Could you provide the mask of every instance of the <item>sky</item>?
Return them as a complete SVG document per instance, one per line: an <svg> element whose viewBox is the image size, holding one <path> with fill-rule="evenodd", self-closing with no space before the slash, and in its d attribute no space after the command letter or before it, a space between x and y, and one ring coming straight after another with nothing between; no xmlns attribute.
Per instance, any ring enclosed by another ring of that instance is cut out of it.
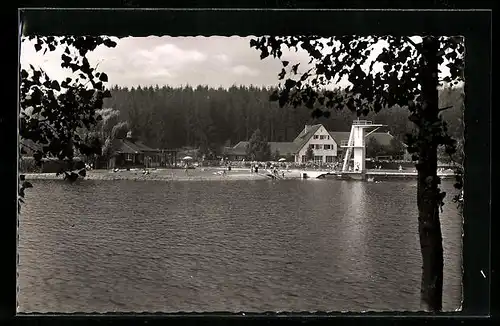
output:
<svg viewBox="0 0 500 326"><path fill-rule="evenodd" d="M116 48L107 48L102 45L87 55L91 66L99 65L98 70L107 73L109 80L109 85L117 85L125 87L164 85L175 87L188 84L192 86L203 85L226 88L236 85L275 86L279 83L277 75L281 70L282 66L279 60L271 57L261 60L259 51L249 45L251 37L241 37L237 36L229 37L216 36L206 37L190 37L151 36L147 37L128 37L120 39L114 38L117 43ZM22 66L29 64L43 68L52 79L62 80L68 76L68 70L60 67L62 48L44 55L34 50L33 44L26 40L22 42L20 61ZM284 52L283 59L294 63L301 62L305 66L310 59L304 50L297 52ZM374 59L382 49L383 44L379 44L374 47L371 57ZM339 86L346 86L347 82L341 81Z"/></svg>

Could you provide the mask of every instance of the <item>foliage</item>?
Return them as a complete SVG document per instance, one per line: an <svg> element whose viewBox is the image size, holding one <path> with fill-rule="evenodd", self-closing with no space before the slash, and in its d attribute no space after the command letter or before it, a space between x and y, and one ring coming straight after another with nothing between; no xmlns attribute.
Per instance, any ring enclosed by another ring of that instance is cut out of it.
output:
<svg viewBox="0 0 500 326"><path fill-rule="evenodd" d="M266 140L262 136L260 129L256 129L253 133L246 148L246 154L249 159L253 161L268 161L271 157L271 151L270 146Z"/></svg>
<svg viewBox="0 0 500 326"><path fill-rule="evenodd" d="M73 74L73 78L69 77L61 81L52 79L45 71L32 65L20 69L20 121L19 132L22 145L24 140L31 140L41 148L34 150L33 156L39 166L43 157L56 157L62 160L72 161L75 150L85 150L87 143L78 135L77 128L89 128L98 122L100 118L95 112L103 106L103 100L111 96L110 92L104 87L109 77L104 73L99 71L95 68L91 67L86 55L99 46L113 47L117 44L108 37L74 36L55 37L51 36L29 36L22 41L34 41L35 51L54 51L59 47L64 48L64 52L61 56L61 67L70 70ZM23 182L24 176L20 174L19 200L21 203L27 183ZM25 153L24 147L21 147L21 154Z"/></svg>
<svg viewBox="0 0 500 326"><path fill-rule="evenodd" d="M383 145L373 136L368 138L366 142L366 156L373 158L379 156L387 156L398 157L404 154L405 149L403 143L395 138L391 138L389 145Z"/></svg>
<svg viewBox="0 0 500 326"><path fill-rule="evenodd" d="M112 130L111 131L111 138L114 139L124 139L127 135L130 129L129 128L128 122L124 122L122 121L113 126Z"/></svg>
<svg viewBox="0 0 500 326"><path fill-rule="evenodd" d="M280 153L277 149L273 154L272 158L273 158L274 161L278 161L281 157Z"/></svg>
<svg viewBox="0 0 500 326"><path fill-rule="evenodd" d="M36 164L35 160L31 157L26 156L28 157L23 157L20 159L19 166L19 172L24 173L38 173L41 171L41 167Z"/></svg>
<svg viewBox="0 0 500 326"><path fill-rule="evenodd" d="M120 111L110 108L104 108L96 112L102 117L102 118L96 126L96 128L100 131L102 139L105 139L111 137L112 131L114 127L120 122Z"/></svg>
<svg viewBox="0 0 500 326"><path fill-rule="evenodd" d="M102 148L103 146L102 141L99 134L95 132L91 132L86 134L85 135L83 141L79 150L79 152L83 155L87 157L96 157L101 155L102 153Z"/></svg>
<svg viewBox="0 0 500 326"><path fill-rule="evenodd" d="M277 78L282 82L269 98L279 103L280 107L304 105L312 111L312 117L329 117L333 110L347 108L359 115L366 115L371 111L378 112L383 108L397 105L409 109L409 119L415 126L415 131L406 135L408 150L418 162L416 166L418 172L417 203L419 214L419 231L423 262L421 300L426 310L438 311L442 309L443 251L439 213L445 194L438 187L440 180L437 176L437 147L441 145L450 155L456 152L456 141L448 132L448 126L439 113L446 108L439 108L439 94L437 88L445 83L453 85L463 82L464 54L463 37L444 37L424 36L420 42L407 37L379 36L364 37L346 36L324 38L317 36L295 36L283 37L265 36L252 39L249 44L260 52L261 59L271 56L280 59L283 67ZM297 50L300 46L310 57L309 66L299 71L300 63L293 64L281 58L285 49ZM346 77L350 84L343 91L326 87L337 83ZM439 66L446 62L450 74L439 81ZM376 58L372 58L373 47L381 42L386 44Z"/></svg>
<svg viewBox="0 0 500 326"><path fill-rule="evenodd" d="M313 147L308 147L305 153L305 157L307 162L315 160L314 159L314 152L312 148Z"/></svg>
<svg viewBox="0 0 500 326"><path fill-rule="evenodd" d="M395 157L403 155L405 148L403 143L395 138L392 138L390 141L389 147L387 151L388 154Z"/></svg>
<svg viewBox="0 0 500 326"><path fill-rule="evenodd" d="M292 141L303 128L305 124L321 123L330 131L350 131L352 121L357 116L348 110L333 110L329 118L312 119L309 110L304 106L284 110L279 108L278 103L267 101L274 90L250 86L231 87L227 89L221 88L198 87L194 88L187 86L177 88L165 87L141 87L133 88L111 87L112 98L105 99L105 106L120 111L120 119L127 121L136 136L153 148L178 148L187 147L198 148L207 155L211 152L216 156L221 154L221 146L233 146L240 141L249 139L254 129L260 129L262 134L271 142ZM386 130L403 142L406 133L411 133L415 126L408 119L408 109L395 106L376 113L370 112L365 118L387 125ZM462 138L463 132L457 124L462 113L460 109L463 99L459 96L461 89L440 90L444 106L453 106L448 110L442 112L448 122L449 132L456 138Z"/></svg>
<svg viewBox="0 0 500 326"><path fill-rule="evenodd" d="M110 159L113 155L116 149L115 147L115 143L112 138L107 138L104 143L104 145L102 149L102 156L107 159Z"/></svg>
<svg viewBox="0 0 500 326"><path fill-rule="evenodd" d="M372 158L374 158L378 156L387 155L387 152L383 145L381 145L375 137L369 137L367 141L366 142L366 156Z"/></svg>
<svg viewBox="0 0 500 326"><path fill-rule="evenodd" d="M435 87L446 85L455 86L464 81L464 43L462 37L426 37L418 44L409 37L377 36L368 36L364 37L346 36L325 38L318 36L266 36L250 40L250 45L261 52L261 60L269 56L281 59L284 47L296 51L300 48L310 56L310 66L301 71L298 63L291 66L289 61L282 60L283 67L277 78L282 81L277 89L271 94L270 99L278 102L281 107L290 104L295 107L303 105L312 110L312 117L330 117L333 110L347 108L359 115L367 115L371 111L378 112L384 107L398 106L407 108L410 112L409 119L417 128L417 132L407 134L405 142L409 145L408 150L417 160L421 149L428 142L446 147L446 153L454 153L456 149L456 141L448 132L448 122L444 121L441 116L430 119L425 109L427 105L421 83L424 73L423 67L431 61L436 63L435 71L430 74L438 74L438 64L444 64L446 58L449 75L438 81ZM339 88L331 90L326 87L343 79L346 78L351 84L341 92ZM375 59L370 57L374 45L384 41L387 45ZM434 42L436 57L425 56L430 44L431 49ZM418 129L426 129L426 135L419 135Z"/></svg>

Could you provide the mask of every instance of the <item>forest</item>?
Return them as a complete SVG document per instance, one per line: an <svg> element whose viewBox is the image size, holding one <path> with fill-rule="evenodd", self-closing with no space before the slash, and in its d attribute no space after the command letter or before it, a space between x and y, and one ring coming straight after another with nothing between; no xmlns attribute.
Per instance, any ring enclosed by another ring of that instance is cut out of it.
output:
<svg viewBox="0 0 500 326"><path fill-rule="evenodd" d="M292 141L306 124L322 123L329 131L349 131L353 120L357 118L356 113L346 109L332 112L329 118L312 119L310 109L303 107L281 107L275 102L268 101L273 89L253 86L234 86L228 89L203 86L192 87L188 86L175 88L164 86L130 88L114 86L111 90L111 98L105 99L104 107L120 111L120 120L127 122L132 134L154 148L198 148L218 152L222 146L232 146L243 140L248 140L256 129L260 129L264 139L268 141ZM463 107L464 99L463 88L447 88L440 90L440 107L445 109L441 112L447 122L450 134L460 141L463 137ZM386 130L402 141L406 133L411 132L414 124L408 120L408 110L400 107L391 107L383 110L378 113L370 112L367 116L362 118L387 125Z"/></svg>

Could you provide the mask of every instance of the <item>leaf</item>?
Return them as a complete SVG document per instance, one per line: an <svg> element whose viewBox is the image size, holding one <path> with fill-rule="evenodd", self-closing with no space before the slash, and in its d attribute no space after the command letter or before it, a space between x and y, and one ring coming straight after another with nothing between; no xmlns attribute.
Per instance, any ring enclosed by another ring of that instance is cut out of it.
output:
<svg viewBox="0 0 500 326"><path fill-rule="evenodd" d="M42 47L41 44L37 43L34 45L34 47L37 53L38 52L40 51Z"/></svg>
<svg viewBox="0 0 500 326"><path fill-rule="evenodd" d="M268 52L267 48L266 48L262 49L262 51L260 57L261 60L267 58L269 56L269 52Z"/></svg>
<svg viewBox="0 0 500 326"><path fill-rule="evenodd" d="M281 80L285 77L286 73L285 69L283 68L279 74L278 75L279 80Z"/></svg>
<svg viewBox="0 0 500 326"><path fill-rule="evenodd" d="M289 62L290 61L282 61L283 66L286 67L288 66Z"/></svg>
<svg viewBox="0 0 500 326"><path fill-rule="evenodd" d="M71 57L63 53L61 56L61 61L62 59L63 63L68 64L71 62Z"/></svg>
<svg viewBox="0 0 500 326"><path fill-rule="evenodd" d="M51 84L51 88L56 89L54 90L60 91L61 89L59 84L57 80L53 80Z"/></svg>
<svg viewBox="0 0 500 326"><path fill-rule="evenodd" d="M101 73L99 77L99 78L101 81L106 82L108 81L108 77L106 73Z"/></svg>
<svg viewBox="0 0 500 326"><path fill-rule="evenodd" d="M116 47L117 43L109 39L105 39L103 42L103 44L107 47L113 48Z"/></svg>
<svg viewBox="0 0 500 326"><path fill-rule="evenodd" d="M295 81L291 79L287 79L285 83L285 87L286 89L290 89L294 87L296 85L296 81Z"/></svg>
<svg viewBox="0 0 500 326"><path fill-rule="evenodd" d="M23 69L22 68L20 75L22 80L23 79L24 79L28 77L29 75L27 71Z"/></svg>

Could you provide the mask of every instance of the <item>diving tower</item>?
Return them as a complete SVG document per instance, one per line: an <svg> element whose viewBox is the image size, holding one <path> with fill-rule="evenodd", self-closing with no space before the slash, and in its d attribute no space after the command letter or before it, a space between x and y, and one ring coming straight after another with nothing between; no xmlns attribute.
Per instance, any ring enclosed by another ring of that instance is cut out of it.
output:
<svg viewBox="0 0 500 326"><path fill-rule="evenodd" d="M342 141L340 145L342 148L346 148L342 170L342 172L349 172L349 162L352 155L354 160L353 172L356 173L362 174L366 173L366 163L365 165L366 151L365 140L369 135L385 125L372 123L372 121L362 120L358 119L353 121L348 141Z"/></svg>

